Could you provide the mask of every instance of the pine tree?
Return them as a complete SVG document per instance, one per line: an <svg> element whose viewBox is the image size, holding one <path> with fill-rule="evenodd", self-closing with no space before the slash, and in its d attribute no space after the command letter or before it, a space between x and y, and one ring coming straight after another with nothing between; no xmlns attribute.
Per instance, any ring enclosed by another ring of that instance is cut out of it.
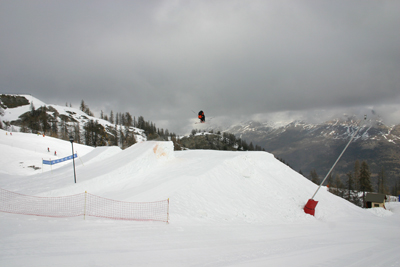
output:
<svg viewBox="0 0 400 267"><path fill-rule="evenodd" d="M84 112L86 108L86 106L84 100L81 101L80 110Z"/></svg>
<svg viewBox="0 0 400 267"><path fill-rule="evenodd" d="M400 192L399 190L400 190L399 186L400 184L400 178L398 178L395 182L393 186L391 188L391 195L396 196L398 196Z"/></svg>
<svg viewBox="0 0 400 267"><path fill-rule="evenodd" d="M337 195L343 198L344 196L344 186L341 179L340 178L340 177L337 173L335 176L335 183L337 191Z"/></svg>
<svg viewBox="0 0 400 267"><path fill-rule="evenodd" d="M84 100L81 101L80 110L82 111L88 115L90 116L94 116L94 115L90 110L88 106L88 105L85 104Z"/></svg>
<svg viewBox="0 0 400 267"><path fill-rule="evenodd" d="M114 114L112 110L111 110L109 118L109 122L112 123L114 123Z"/></svg>
<svg viewBox="0 0 400 267"><path fill-rule="evenodd" d="M136 143L136 140L135 136L133 132L128 132L128 135L126 137L126 143L127 147L129 147Z"/></svg>
<svg viewBox="0 0 400 267"><path fill-rule="evenodd" d="M133 120L131 114L128 112L127 111L125 115L126 119L126 126L131 127L129 126L133 126Z"/></svg>
<svg viewBox="0 0 400 267"><path fill-rule="evenodd" d="M377 186L378 188L378 193L387 194L388 192L388 190L386 182L386 174L383 166L381 170L378 174Z"/></svg>
<svg viewBox="0 0 400 267"><path fill-rule="evenodd" d="M38 133L40 130L41 126L40 117L41 113L41 109L36 110L34 105L31 102L30 108L30 112L22 115L22 123L26 125L30 130L31 128L32 133Z"/></svg>
<svg viewBox="0 0 400 267"><path fill-rule="evenodd" d="M136 127L140 129L146 130L144 129L145 127L145 122L143 116L139 116L138 118L137 125Z"/></svg>
<svg viewBox="0 0 400 267"><path fill-rule="evenodd" d="M114 132L115 136L113 145L115 146L119 146L119 139L118 132L118 128L117 124L115 124L114 129L115 129Z"/></svg>
<svg viewBox="0 0 400 267"><path fill-rule="evenodd" d="M64 118L61 118L60 127L60 131L61 139L66 140L70 139L69 138L68 131L68 127L66 122Z"/></svg>
<svg viewBox="0 0 400 267"><path fill-rule="evenodd" d="M53 115L50 122L51 122L51 136L57 138L58 138L58 126L57 124L59 115L58 111L54 111L56 112L53 112Z"/></svg>
<svg viewBox="0 0 400 267"><path fill-rule="evenodd" d="M44 134L50 131L51 126L50 125L48 119L47 110L46 106L44 106L39 109L40 111L39 119L41 124L41 127Z"/></svg>
<svg viewBox="0 0 400 267"><path fill-rule="evenodd" d="M91 120L84 124L84 132L85 144L91 146L102 146L106 145L106 133L104 128L100 123L99 125L98 121Z"/></svg>
<svg viewBox="0 0 400 267"><path fill-rule="evenodd" d="M252 142L250 142L248 149L250 151L254 151L254 146Z"/></svg>
<svg viewBox="0 0 400 267"><path fill-rule="evenodd" d="M249 147L246 141L244 140L242 140L242 150L244 151L248 151L249 149Z"/></svg>
<svg viewBox="0 0 400 267"><path fill-rule="evenodd" d="M120 124L124 126L126 126L126 122L125 115L124 113L120 113Z"/></svg>
<svg viewBox="0 0 400 267"><path fill-rule="evenodd" d="M52 120L51 130L52 134L51 135L52 137L56 137L57 139L58 135L58 129L57 122L55 119L53 122Z"/></svg>
<svg viewBox="0 0 400 267"><path fill-rule="evenodd" d="M314 168L311 172L310 170L310 175L309 177L312 182L318 185L319 185L319 178L317 173L315 169Z"/></svg>
<svg viewBox="0 0 400 267"><path fill-rule="evenodd" d="M122 128L121 124L120 126L120 130L119 128L120 136L120 141L122 149L123 149L127 148L125 146L125 138Z"/></svg>
<svg viewBox="0 0 400 267"><path fill-rule="evenodd" d="M346 184L348 192L346 199L347 199L347 200L352 202L353 201L352 194L352 193L354 189L354 180L352 172L348 172L347 175L347 180Z"/></svg>
<svg viewBox="0 0 400 267"><path fill-rule="evenodd" d="M359 180L360 186L360 191L363 192L363 207L365 207L365 198L366 192L372 192L372 187L370 178L371 174L369 170L369 166L368 165L364 160L361 164Z"/></svg>
<svg viewBox="0 0 400 267"><path fill-rule="evenodd" d="M360 164L359 160L356 160L354 167L354 186L356 190L360 191L360 180L359 182L360 176Z"/></svg>
<svg viewBox="0 0 400 267"><path fill-rule="evenodd" d="M75 123L74 124L74 142L79 143L81 143L80 136L80 126L79 122Z"/></svg>

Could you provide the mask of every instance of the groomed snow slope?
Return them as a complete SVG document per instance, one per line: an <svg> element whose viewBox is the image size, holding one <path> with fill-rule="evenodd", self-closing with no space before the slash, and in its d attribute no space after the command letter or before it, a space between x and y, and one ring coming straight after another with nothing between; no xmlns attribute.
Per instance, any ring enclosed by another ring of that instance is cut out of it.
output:
<svg viewBox="0 0 400 267"><path fill-rule="evenodd" d="M68 161L50 169L49 165L37 171L24 166L31 164L40 165L41 158L48 154L47 147L52 147L64 156L71 152L71 143L61 140L29 134L15 133L11 136L0 130L0 147L7 157L1 160L0 188L29 195L46 196L66 196L87 191L92 194L117 200L142 202L170 199L170 224L114 221L109 220L73 218L67 219L55 219L0 213L1 230L0 261L9 266L18 266L28 262L30 266L45 266L50 264L84 266L160 266L277 266L309 266L313 265L338 266L366 266L373 261L379 267L382 262L393 264L400 263L400 257L395 250L400 236L398 231L399 213L381 209L363 210L321 188L315 199L319 201L315 217L305 214L302 208L318 187L265 152L234 152L195 150L174 152L172 142L142 142L124 150L114 147L91 148L75 144L79 157L76 161L77 184L73 182L72 162ZM393 205L391 210L396 210L399 206ZM368 254L374 251L374 256Z"/></svg>
<svg viewBox="0 0 400 267"><path fill-rule="evenodd" d="M171 204L171 220L174 221L176 215L181 219L205 218L209 220L224 221L239 220L251 222L290 222L313 219L303 212L302 208L317 188L314 184L275 159L271 154L263 152L234 152L193 150L189 151L174 152L172 142L141 142L125 150L114 147L89 148L81 145L75 145L76 150L83 150L76 162L77 185L73 183L72 161L51 166L43 165L44 170L30 170L31 175L24 177L9 176L1 181L1 187L16 192L41 196L63 196L86 192L122 201L152 201L170 198ZM18 161L18 155L28 154L24 162L38 166L41 159L46 153L48 146L57 148L59 154L67 156L71 148L71 142L29 134L17 133L6 136L3 131L1 145L6 146L6 140L11 140L14 148L8 152L7 164L13 166L8 160ZM349 203L334 196L322 189L315 200L320 200L316 214L318 219L327 219L334 216L344 216L348 213L361 214L362 210ZM20 174L21 168L16 165L8 170L8 174ZM37 160L28 160L34 156ZM3 166L3 171L8 168Z"/></svg>

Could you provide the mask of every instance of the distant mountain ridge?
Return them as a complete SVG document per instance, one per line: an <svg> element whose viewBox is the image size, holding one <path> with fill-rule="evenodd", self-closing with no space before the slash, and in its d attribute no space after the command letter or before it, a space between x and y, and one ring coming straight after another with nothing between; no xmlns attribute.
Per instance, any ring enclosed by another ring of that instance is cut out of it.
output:
<svg viewBox="0 0 400 267"><path fill-rule="evenodd" d="M400 125L387 126L379 119L372 120L367 118L366 120L352 116L340 118L316 124L295 120L281 127L272 122L263 123L255 121L250 121L229 127L225 130L242 138L256 143L263 147L266 151L272 153L277 157L284 159L291 167L307 176L314 168L322 179L329 170L348 142L360 123L361 128L334 170L334 174L343 175L353 170L355 161L366 161L369 165L373 178L383 167L388 178L389 184L394 184L400 176Z"/></svg>

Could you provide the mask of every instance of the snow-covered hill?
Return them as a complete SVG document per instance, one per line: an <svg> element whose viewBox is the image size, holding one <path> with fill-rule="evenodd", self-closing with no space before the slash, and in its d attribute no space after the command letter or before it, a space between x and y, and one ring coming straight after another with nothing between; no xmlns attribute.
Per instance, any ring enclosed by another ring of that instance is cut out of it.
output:
<svg viewBox="0 0 400 267"><path fill-rule="evenodd" d="M32 106L36 109L46 106L48 118L51 118L51 123L57 123L59 133L62 129L62 124L66 124L64 131L67 131L67 135L76 135L76 127L79 127L79 134L83 135L85 124L92 120L103 126L108 136L116 135L119 131L126 132L125 126L119 126L117 132L115 129L115 124L109 122L109 121L91 116L87 114L79 109L71 107L52 104L47 104L31 95L1 95L5 97L2 101L0 98L0 107L2 107L3 114L0 114L0 119L5 130L12 132L19 132L21 129L21 116L26 113L31 111ZM143 141L147 139L144 130L133 127L129 127L129 132L133 133L137 142ZM10 103L5 103L6 98ZM83 136L80 139L84 140Z"/></svg>
<svg viewBox="0 0 400 267"><path fill-rule="evenodd" d="M114 221L106 219L84 218L59 219L0 213L0 264L6 266L161 266L310 266L314 265L335 266L378 266L397 265L400 261L398 250L400 207L394 203L387 206L391 211L382 209L364 210L321 189L315 199L319 201L314 217L304 213L303 206L316 190L315 185L265 152L236 152L199 150L173 151L172 142L140 142L124 150L114 147L103 147L95 148L76 145L79 156L76 162L77 184L73 182L72 161L64 162L51 170L48 166L41 169L27 168L28 165L40 166L40 160L51 154L46 148L57 149L57 154L68 155L72 145L67 141L25 133L8 134L0 129L0 144L3 157L0 163L0 187L15 192L43 197L72 195L84 191L114 200L141 202L170 198L170 223L125 221Z"/></svg>

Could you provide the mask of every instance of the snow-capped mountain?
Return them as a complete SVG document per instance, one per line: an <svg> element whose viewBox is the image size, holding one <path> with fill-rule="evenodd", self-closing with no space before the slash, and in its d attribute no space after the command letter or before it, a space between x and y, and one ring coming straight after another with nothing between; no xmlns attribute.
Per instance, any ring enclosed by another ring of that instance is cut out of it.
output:
<svg viewBox="0 0 400 267"><path fill-rule="evenodd" d="M320 177L324 177L359 126L359 131L334 170L334 174L343 175L353 170L355 161L367 161L373 178L383 167L390 183L394 184L400 175L400 125L387 126L379 119L366 119L353 116L348 116L316 124L300 121L293 121L280 127L276 122L262 122L250 121L231 126L225 130L250 142L257 143L267 151L273 153L276 157L284 159L294 170L302 171L307 177L311 170L315 169Z"/></svg>

